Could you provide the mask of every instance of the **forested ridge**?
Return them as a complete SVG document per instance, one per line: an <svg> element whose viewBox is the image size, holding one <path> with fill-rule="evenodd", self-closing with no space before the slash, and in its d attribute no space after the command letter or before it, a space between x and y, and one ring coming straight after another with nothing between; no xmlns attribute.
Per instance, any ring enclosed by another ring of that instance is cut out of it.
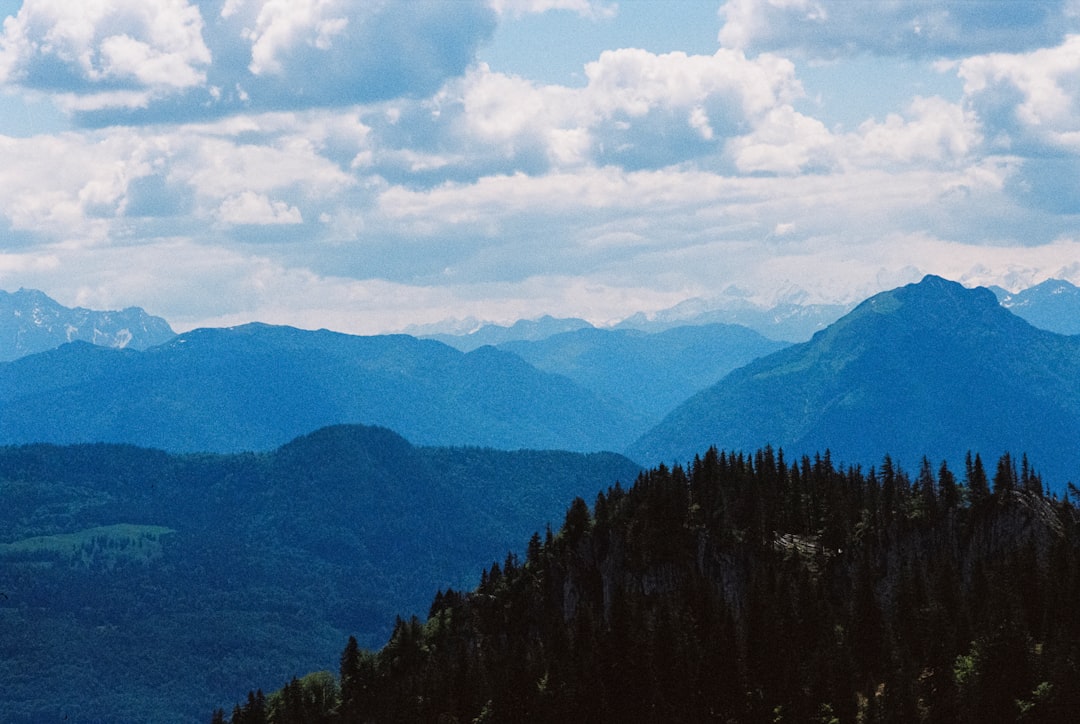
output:
<svg viewBox="0 0 1080 724"><path fill-rule="evenodd" d="M661 466L641 474L629 489L617 484L598 494L591 508L581 497L572 501L560 530L534 534L522 555L512 554L484 570L474 591L438 591L426 621L399 618L384 648L366 651L351 638L342 653L338 675L317 671L268 694L255 690L231 709L213 712L214 721L251 722L697 721L774 722L900 722L1073 721L1080 708L1080 619L1073 606L1080 597L1080 519L1070 497L1050 496L1026 458L1003 457L988 471L979 456L968 457L958 471L925 460L912 476L887 459L870 471L834 464L828 454L789 461L769 447L750 456L710 450L685 468Z"/></svg>
<svg viewBox="0 0 1080 724"><path fill-rule="evenodd" d="M381 645L392 631L395 615L425 612L437 587L470 585L491 555L524 542L539 521L559 520L567 501L634 478L641 467L617 455L418 447L382 427L338 426L304 436L271 453L228 455L176 455L126 446L105 445L0 447L0 722L198 723L221 701L230 701L251 687L275 685L296 674L332 665L349 634L368 647Z"/></svg>

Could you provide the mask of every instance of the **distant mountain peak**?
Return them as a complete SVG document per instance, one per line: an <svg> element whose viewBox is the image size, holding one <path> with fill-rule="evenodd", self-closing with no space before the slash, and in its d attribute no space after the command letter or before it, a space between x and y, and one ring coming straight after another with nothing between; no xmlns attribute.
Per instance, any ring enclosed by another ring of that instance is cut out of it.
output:
<svg viewBox="0 0 1080 724"><path fill-rule="evenodd" d="M68 309L39 290L21 288L13 293L0 290L0 361L6 361L55 348L68 342L84 341L106 347L143 349L162 343L175 335L165 319L149 315L139 307L129 307L119 311L96 311L78 307Z"/></svg>
<svg viewBox="0 0 1080 724"><path fill-rule="evenodd" d="M998 294L1000 304L1014 314L1024 319L1034 326L1061 334L1071 335L1080 334L1080 288L1065 280L1051 278L1029 288L1013 294L1003 290Z"/></svg>
<svg viewBox="0 0 1080 724"><path fill-rule="evenodd" d="M984 287L968 288L957 282L934 275L927 275L921 281L876 294L859 305L848 315L839 320L834 331L846 328L850 324L857 323L868 314L893 315L909 324L922 329L948 330L968 324L975 320L985 320L997 318L1001 321L1007 320L1009 316L1001 307L993 292Z"/></svg>
<svg viewBox="0 0 1080 724"><path fill-rule="evenodd" d="M931 302L960 302L965 304L992 305L998 304L996 298L990 290L984 287L969 288L960 283L935 275L927 275L918 282L905 285L885 294L894 294L905 300L923 300Z"/></svg>
<svg viewBox="0 0 1080 724"><path fill-rule="evenodd" d="M520 340L537 341L559 334L593 327L588 321L578 318L559 318L547 315L529 320L521 319L509 326L486 324L463 334L453 334L439 333L422 335L427 338L434 339L466 352L488 345L497 345Z"/></svg>

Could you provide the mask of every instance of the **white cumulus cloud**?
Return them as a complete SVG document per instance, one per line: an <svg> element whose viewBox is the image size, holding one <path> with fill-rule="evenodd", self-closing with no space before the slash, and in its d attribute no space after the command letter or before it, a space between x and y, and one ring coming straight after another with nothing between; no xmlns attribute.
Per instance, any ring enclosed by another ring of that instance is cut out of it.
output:
<svg viewBox="0 0 1080 724"><path fill-rule="evenodd" d="M298 45L307 45L324 51L331 49L335 37L344 33L348 27L347 4L341 0L265 0L255 18L254 27L245 30L245 36L251 43L251 62L248 68L256 75L267 73L280 73L282 69L281 55L290 51Z"/></svg>
<svg viewBox="0 0 1080 724"><path fill-rule="evenodd" d="M222 223L234 225L264 225L303 224L302 214L298 208L283 201L272 201L267 196L250 191L245 191L237 195L227 198L221 204L218 211L218 218Z"/></svg>
<svg viewBox="0 0 1080 724"><path fill-rule="evenodd" d="M1071 35L1060 45L1020 54L1000 53L974 56L959 62L957 72L964 82L964 91L971 104L1013 144L1031 140L1080 153L1080 35Z"/></svg>
<svg viewBox="0 0 1080 724"><path fill-rule="evenodd" d="M445 90L440 102L448 107L461 103L461 126L468 136L509 156L541 152L552 165L623 162L641 166L661 166L717 151L722 140L748 131L762 121L772 109L804 94L791 62L768 54L750 60L738 51L721 50L713 55L691 55L681 52L658 54L638 49L606 51L584 68L587 84L581 88L535 84L523 78L497 73L482 65L469 74L461 84Z"/></svg>
<svg viewBox="0 0 1080 724"><path fill-rule="evenodd" d="M26 0L17 15L5 19L0 45L0 81L38 88L65 88L82 93L113 89L117 86L161 94L185 89L204 83L212 55L203 39L203 19L198 6L183 0L97 0L93 2L61 2L57 0Z"/></svg>

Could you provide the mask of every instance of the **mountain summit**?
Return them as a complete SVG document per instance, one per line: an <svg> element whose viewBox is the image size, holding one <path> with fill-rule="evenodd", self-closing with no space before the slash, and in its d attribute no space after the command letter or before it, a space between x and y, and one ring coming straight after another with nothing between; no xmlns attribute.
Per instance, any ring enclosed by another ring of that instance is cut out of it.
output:
<svg viewBox="0 0 1080 724"><path fill-rule="evenodd" d="M13 293L0 290L0 361L6 361L55 348L67 342L84 341L105 347L143 349L165 342L175 334L165 319L149 315L139 307L130 307L120 311L96 311L83 308L66 308L40 291L31 289L20 289Z"/></svg>
<svg viewBox="0 0 1080 724"><path fill-rule="evenodd" d="M1080 340L1037 329L1000 306L990 289L969 289L936 276L926 276L921 282L875 295L810 340L755 361L684 403L632 447L631 455L639 461L685 460L711 445L749 451L767 443L790 454L811 454L829 449L837 460L865 465L878 464L887 452L911 469L926 454L960 466L968 449L993 460L1004 451L1027 452L1054 486L1080 478L1080 456L1074 451L1080 430Z"/></svg>

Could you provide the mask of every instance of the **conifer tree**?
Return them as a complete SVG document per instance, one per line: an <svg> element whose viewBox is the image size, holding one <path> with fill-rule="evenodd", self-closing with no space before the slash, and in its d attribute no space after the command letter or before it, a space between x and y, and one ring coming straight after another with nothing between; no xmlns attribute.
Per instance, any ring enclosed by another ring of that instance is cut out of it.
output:
<svg viewBox="0 0 1080 724"><path fill-rule="evenodd" d="M363 711L365 689L361 667L361 652L355 636L350 636L340 659L339 677L341 696L341 717L344 722L360 721Z"/></svg>
<svg viewBox="0 0 1080 724"><path fill-rule="evenodd" d="M921 463L920 470L915 482L914 498L917 514L932 521L937 517L938 507L938 499L935 489L935 479L929 459L924 456Z"/></svg>
<svg viewBox="0 0 1080 724"><path fill-rule="evenodd" d="M965 463L966 471L965 482L968 492L969 500L972 505L977 507L989 499L990 494L989 483L979 454L975 453L974 461L969 450Z"/></svg>
<svg viewBox="0 0 1080 724"><path fill-rule="evenodd" d="M959 491L955 477L949 468L946 461L943 461L938 472L938 483L939 495L942 505L947 509L952 509L956 507L960 500L960 496Z"/></svg>
<svg viewBox="0 0 1080 724"><path fill-rule="evenodd" d="M999 459L993 481L993 493L999 497L1017 488L1017 475L1015 467L1010 454L1006 452Z"/></svg>

